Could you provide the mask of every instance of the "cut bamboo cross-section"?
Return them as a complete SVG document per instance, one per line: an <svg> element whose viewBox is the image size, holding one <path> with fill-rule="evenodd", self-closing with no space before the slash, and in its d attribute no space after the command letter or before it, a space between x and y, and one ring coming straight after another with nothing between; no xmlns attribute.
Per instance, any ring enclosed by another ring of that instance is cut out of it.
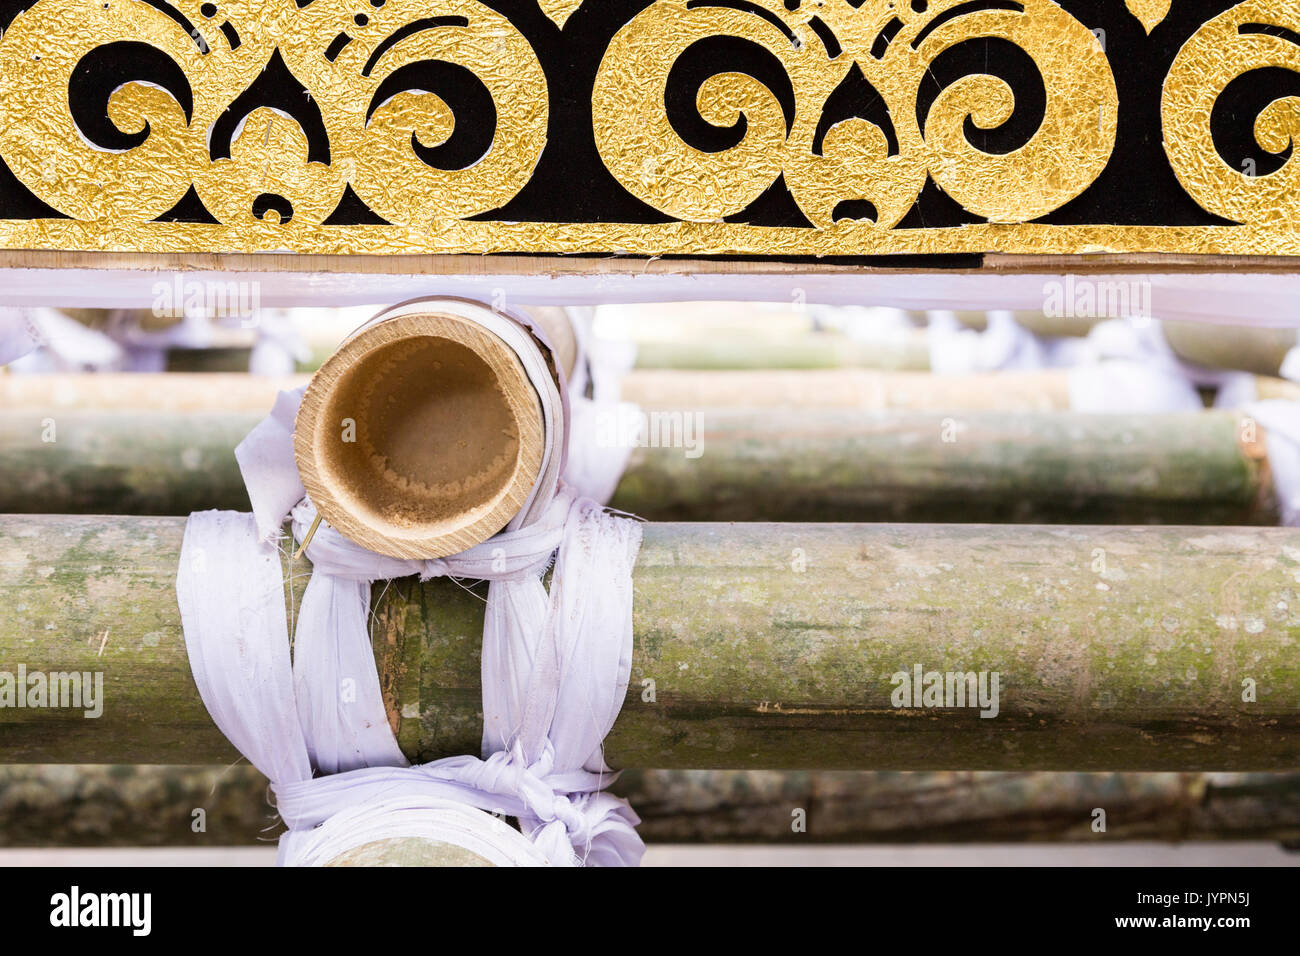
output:
<svg viewBox="0 0 1300 956"><path fill-rule="evenodd" d="M648 524L634 576L634 651L628 697L605 746L611 766L935 770L1295 770L1300 758L1300 529L719 524ZM0 708L0 762L228 762L236 754L207 715L190 675L175 597L181 518L0 517L0 658L7 673L102 673L103 714L89 720L78 707ZM372 638L388 707L404 751L416 761L478 751L481 741L480 645L483 597L449 580L376 584ZM925 673L999 675L996 715L945 696L942 706L910 705L895 693L918 667ZM307 567L287 567L290 598L300 596Z"/></svg>
<svg viewBox="0 0 1300 956"><path fill-rule="evenodd" d="M770 520L1096 522L1243 524L1275 523L1277 512L1260 428L1249 436L1231 412L1154 415L1089 415L1076 413L867 415L837 408L813 411L705 409L672 412L667 419L647 419L656 447L636 447L612 503L652 520ZM106 412L0 412L0 512L182 514L214 507L247 510L247 498L231 449L262 417L257 414Z"/></svg>
<svg viewBox="0 0 1300 956"><path fill-rule="evenodd" d="M323 519L372 551L408 558L433 558L459 553L493 535L520 511L539 476L545 441L541 401L519 357L506 342L471 318L439 309L436 301L386 317L351 336L325 363L307 386L294 427L294 452L302 482Z"/></svg>

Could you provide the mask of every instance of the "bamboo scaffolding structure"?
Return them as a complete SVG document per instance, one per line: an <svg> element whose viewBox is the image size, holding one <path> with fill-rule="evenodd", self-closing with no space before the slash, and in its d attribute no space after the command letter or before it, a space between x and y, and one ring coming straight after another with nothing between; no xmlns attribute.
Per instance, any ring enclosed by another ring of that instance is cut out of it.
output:
<svg viewBox="0 0 1300 956"><path fill-rule="evenodd" d="M605 747L613 767L741 769L1274 771L1300 768L1300 532L1295 529L717 524L648 524L635 575L635 647L627 701ZM0 517L0 659L8 671L103 673L103 714L91 720L74 708L0 708L0 763L147 763L230 762L236 754L208 717L190 676L174 589L183 520L174 518ZM375 586L372 638L388 706L403 750L415 761L479 751L482 595L451 581L406 579ZM997 715L969 706L912 707L895 693L917 666L925 672L999 674ZM286 569L290 602L300 596L307 567L299 560Z"/></svg>
<svg viewBox="0 0 1300 956"><path fill-rule="evenodd" d="M637 830L646 841L662 843L919 843L1263 840L1293 844L1300 840L1300 774L1104 773L674 771L631 769L609 788L632 802L642 820ZM0 846L225 846L263 844L282 832L265 777L246 763L228 767L192 766L11 765L0 769ZM1106 810L1105 832L1093 830L1096 808ZM795 810L805 811L805 830L792 826Z"/></svg>
<svg viewBox="0 0 1300 956"><path fill-rule="evenodd" d="M784 410L690 409L647 421L646 445L634 449L612 504L652 520L770 520L1091 522L1275 524L1277 513L1261 430L1245 445L1236 415L1224 411L1154 415L1091 415L1075 413L866 415L838 408L799 412ZM247 501L232 449L262 417L255 413L38 412L0 412L0 512L183 514L207 508L247 509Z"/></svg>

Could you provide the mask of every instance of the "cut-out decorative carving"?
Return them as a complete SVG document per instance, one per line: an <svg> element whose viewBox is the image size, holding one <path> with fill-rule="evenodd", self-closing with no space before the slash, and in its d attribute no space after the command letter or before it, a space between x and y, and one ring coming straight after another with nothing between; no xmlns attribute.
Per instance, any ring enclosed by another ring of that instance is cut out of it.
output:
<svg viewBox="0 0 1300 956"><path fill-rule="evenodd" d="M1148 34L1168 15L1172 0L1126 0L1127 7L1142 24Z"/></svg>
<svg viewBox="0 0 1300 956"><path fill-rule="evenodd" d="M1296 253L1300 175L1291 153L1300 125L1300 3L1295 0L1108 0L342 0L0 0L0 243L7 248L328 253L514 252L867 257L896 254L1137 252Z"/></svg>

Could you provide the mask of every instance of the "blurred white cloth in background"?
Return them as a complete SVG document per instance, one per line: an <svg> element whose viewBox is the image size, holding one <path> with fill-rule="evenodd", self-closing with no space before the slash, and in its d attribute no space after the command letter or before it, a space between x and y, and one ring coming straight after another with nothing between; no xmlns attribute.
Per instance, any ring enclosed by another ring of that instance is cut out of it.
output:
<svg viewBox="0 0 1300 956"><path fill-rule="evenodd" d="M1039 336L1020 325L1010 311L992 311L987 314L987 328L982 331L964 327L951 311L933 311L928 313L929 325L928 337L931 371L940 374L962 374L1003 370L1032 370L1070 365L1077 361L1078 340L1067 337L1053 338Z"/></svg>

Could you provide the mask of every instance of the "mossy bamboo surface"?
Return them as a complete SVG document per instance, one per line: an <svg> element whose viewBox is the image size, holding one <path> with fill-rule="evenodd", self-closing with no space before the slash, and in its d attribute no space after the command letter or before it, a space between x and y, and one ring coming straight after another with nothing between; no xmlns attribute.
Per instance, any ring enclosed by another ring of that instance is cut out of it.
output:
<svg viewBox="0 0 1300 956"><path fill-rule="evenodd" d="M627 770L610 788L630 800L643 821L637 829L646 841L665 843L904 843L1266 840L1293 844L1300 840L1300 774L1174 773L1135 774L1091 773L712 771ZM250 846L273 840L282 832L265 779L254 767L241 763L233 766L11 765L0 769L0 846ZM1106 810L1105 833L1093 830L1095 808ZM792 825L795 809L806 811L806 828L800 833Z"/></svg>
<svg viewBox="0 0 1300 956"><path fill-rule="evenodd" d="M1075 413L865 414L842 409L797 410L685 409L676 413L676 426L650 423L657 442L675 436L680 447L635 447L613 504L652 520L1095 522L1230 524L1275 523L1277 512L1261 438L1245 447L1233 413L1207 412L1155 415L1091 415ZM183 514L207 508L247 509L246 496L232 448L262 417L254 413L65 412L0 412L0 513L62 513Z"/></svg>
<svg viewBox="0 0 1300 956"><path fill-rule="evenodd" d="M1150 415L1094 415L1077 413L864 415L834 410L811 412L707 410L696 412L703 428L702 455L690 459L681 449L637 448L611 503L654 520L734 520L994 522L1144 522L1230 524L1275 523L1277 512L1261 441L1243 446L1237 416L1227 412Z"/></svg>
<svg viewBox="0 0 1300 956"><path fill-rule="evenodd" d="M719 524L648 524L635 575L635 648L628 698L606 745L610 765L671 768L946 770L1286 770L1300 768L1300 531L1291 529ZM103 671L104 715L88 720L79 710L0 708L0 762L174 763L231 761L236 755L207 716L190 676L173 588L184 521L166 518L12 517L0 518L0 670ZM373 637L385 691L403 749L416 760L477 751L481 732L479 669L483 597L450 581L408 579L375 587ZM895 708L891 678L918 665L928 671L999 673L999 715L986 719L973 707ZM293 595L302 593L304 561L289 576Z"/></svg>

